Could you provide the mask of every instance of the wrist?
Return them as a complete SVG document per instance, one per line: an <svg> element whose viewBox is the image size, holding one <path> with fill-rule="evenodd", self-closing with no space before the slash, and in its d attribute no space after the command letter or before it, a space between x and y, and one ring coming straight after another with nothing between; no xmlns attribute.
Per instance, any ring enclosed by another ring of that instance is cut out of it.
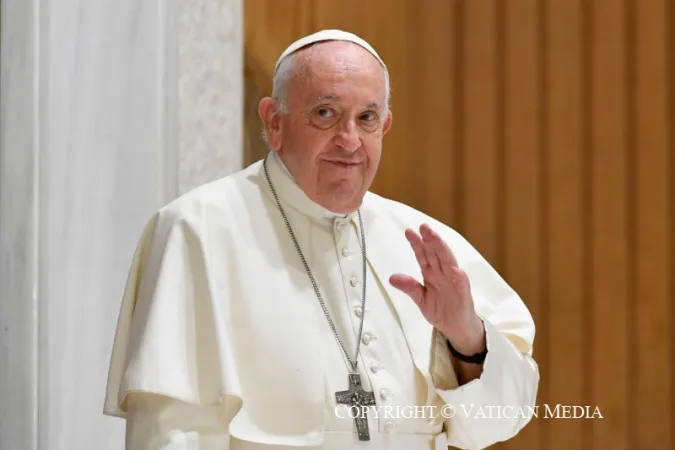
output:
<svg viewBox="0 0 675 450"><path fill-rule="evenodd" d="M471 328L471 331L466 332L460 337L452 337L447 333L443 333L451 347L457 352L463 355L470 356L484 352L486 349L487 344L486 339L486 333L483 322L480 318L477 318L477 322L475 326Z"/></svg>
<svg viewBox="0 0 675 450"><path fill-rule="evenodd" d="M461 353L454 348L450 342L451 341L446 341L450 353L454 359L460 362L459 367L461 372L461 367L467 367L463 364L468 364L472 366L477 365L482 366L487 356L487 348L485 348L480 352L476 353L468 354Z"/></svg>

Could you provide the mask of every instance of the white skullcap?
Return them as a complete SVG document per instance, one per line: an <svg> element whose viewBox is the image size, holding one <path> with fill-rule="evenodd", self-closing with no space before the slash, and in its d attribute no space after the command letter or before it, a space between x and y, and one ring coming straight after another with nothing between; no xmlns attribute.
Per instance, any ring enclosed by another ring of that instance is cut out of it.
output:
<svg viewBox="0 0 675 450"><path fill-rule="evenodd" d="M373 47L361 38L351 33L345 31L334 29L326 29L304 37L294 42L282 53L277 62L274 71L275 75L282 61L291 54L311 44L327 41L345 41L354 43L365 49L370 53L378 60L382 67L386 69L385 64Z"/></svg>

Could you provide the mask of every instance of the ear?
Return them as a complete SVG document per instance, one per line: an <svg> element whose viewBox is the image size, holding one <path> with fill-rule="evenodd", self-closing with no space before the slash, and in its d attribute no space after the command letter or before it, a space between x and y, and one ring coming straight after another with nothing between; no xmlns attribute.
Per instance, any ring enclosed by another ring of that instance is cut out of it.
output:
<svg viewBox="0 0 675 450"><path fill-rule="evenodd" d="M276 101L270 97L265 97L259 101L258 113L263 125L268 144L274 151L279 151L281 144L281 130L280 115L278 110Z"/></svg>
<svg viewBox="0 0 675 450"><path fill-rule="evenodd" d="M390 109L388 109L387 116L384 123L383 128L383 136L386 135L390 128L393 120L393 115Z"/></svg>

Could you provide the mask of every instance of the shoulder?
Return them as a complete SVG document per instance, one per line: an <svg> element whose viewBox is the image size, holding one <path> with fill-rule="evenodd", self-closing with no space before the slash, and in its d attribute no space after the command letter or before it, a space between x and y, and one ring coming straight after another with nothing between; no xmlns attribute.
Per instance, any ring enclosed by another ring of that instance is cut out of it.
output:
<svg viewBox="0 0 675 450"><path fill-rule="evenodd" d="M201 240L210 233L228 229L238 222L234 218L240 218L247 213L247 205L251 205L256 197L261 197L257 182L259 163L255 163L244 169L193 188L155 210L146 221L140 239L144 242L150 240L157 245L162 245L172 238L177 237Z"/></svg>
<svg viewBox="0 0 675 450"><path fill-rule="evenodd" d="M365 201L366 206L374 211L379 217L383 218L392 226L397 227L401 233L410 228L419 233L419 227L423 224L427 224L443 238L453 250L469 255L477 256L477 251L464 236L450 225L443 222L413 207L398 201L393 200L368 191Z"/></svg>
<svg viewBox="0 0 675 450"><path fill-rule="evenodd" d="M398 201L387 198L369 191L364 200L366 207L373 209L379 216L385 216L397 224L408 226L418 226L425 222L433 227L446 229L454 231L450 226L413 207Z"/></svg>
<svg viewBox="0 0 675 450"><path fill-rule="evenodd" d="M223 218L229 217L240 212L241 208L245 208L251 194L256 191L256 184L255 179L258 173L260 162L256 162L244 169L201 185L188 191L161 207L155 214L163 221L176 222L198 222L210 217L217 216Z"/></svg>

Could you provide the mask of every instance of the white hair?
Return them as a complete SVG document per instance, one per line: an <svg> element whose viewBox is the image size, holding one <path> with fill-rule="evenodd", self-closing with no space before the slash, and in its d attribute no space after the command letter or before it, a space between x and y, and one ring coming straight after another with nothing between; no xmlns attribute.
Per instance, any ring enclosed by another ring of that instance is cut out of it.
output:
<svg viewBox="0 0 675 450"><path fill-rule="evenodd" d="M277 101L280 114L288 114L287 94L290 84L296 74L297 67L296 62L297 53L293 53L281 61L277 70L273 78L273 84L272 97ZM385 102L384 107L388 108L390 105L391 91L389 74L387 68L381 65L384 71L385 85Z"/></svg>

